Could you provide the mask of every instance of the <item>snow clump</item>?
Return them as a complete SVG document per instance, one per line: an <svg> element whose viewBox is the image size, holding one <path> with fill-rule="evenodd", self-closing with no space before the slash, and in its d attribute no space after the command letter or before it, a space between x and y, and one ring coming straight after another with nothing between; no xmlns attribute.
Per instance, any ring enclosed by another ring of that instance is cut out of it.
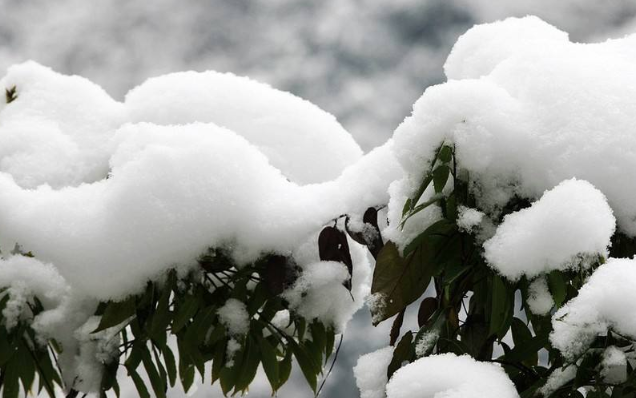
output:
<svg viewBox="0 0 636 398"><path fill-rule="evenodd" d="M484 255L489 264L508 279L518 280L523 274L530 278L556 270L563 270L586 266L600 257L606 257L611 238L615 230L615 219L604 195L586 181L572 179L563 182L545 194L529 208L507 215L497 229L494 237L484 243Z"/></svg>
<svg viewBox="0 0 636 398"><path fill-rule="evenodd" d="M502 398L518 398L514 385L500 366L489 363L479 362L467 355L459 356L450 353L421 358L397 370L386 386L387 398L481 398L485 397Z"/></svg>
<svg viewBox="0 0 636 398"><path fill-rule="evenodd" d="M636 236L636 203L630 182L636 180L636 136L633 132L633 116L636 112L636 85L633 78L636 61L636 35L594 44L572 43L566 34L535 17L524 17L477 26L459 38L445 65L448 82L427 89L413 107L413 112L396 130L393 137L395 155L405 171L405 177L391 186L388 236L402 248L415 236L407 223L403 232L398 229L405 201L415 193L434 159L436 149L442 143L454 146L457 164L457 177L467 179L479 211L484 212L496 225L506 204L516 197L533 201L562 182L574 178L587 181L606 196L616 218L619 230L630 236ZM414 228L420 232L441 217L434 205L418 214L422 222ZM511 270L511 277L520 277L522 270ZM423 194L422 201L430 199L433 192ZM607 220L600 225L607 233Z"/></svg>
<svg viewBox="0 0 636 398"><path fill-rule="evenodd" d="M230 335L245 335L249 330L249 316L246 305L237 299L229 298L224 305L217 310L220 322L225 325Z"/></svg>
<svg viewBox="0 0 636 398"><path fill-rule="evenodd" d="M358 388L360 391L360 398L386 398L385 390L388 379L387 376L387 369L393 356L393 347L389 346L364 355L359 358L356 365L353 370Z"/></svg>
<svg viewBox="0 0 636 398"><path fill-rule="evenodd" d="M574 358L587 349L597 336L606 334L608 330L614 330L619 333L636 339L636 308L632 305L636 300L636 291L633 286L636 279L636 259L618 259L610 258L607 263L599 266L579 291L578 295L563 306L553 315L552 320L553 331L550 336L551 344L556 348L567 358Z"/></svg>

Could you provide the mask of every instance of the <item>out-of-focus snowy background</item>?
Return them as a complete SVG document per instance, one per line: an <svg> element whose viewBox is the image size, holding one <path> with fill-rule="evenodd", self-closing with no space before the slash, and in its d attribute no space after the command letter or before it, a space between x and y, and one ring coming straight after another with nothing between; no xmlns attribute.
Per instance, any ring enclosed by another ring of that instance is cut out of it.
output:
<svg viewBox="0 0 636 398"><path fill-rule="evenodd" d="M336 116L366 151L386 141L426 86L444 81L442 65L457 37L474 24L511 16L534 14L570 33L574 41L594 41L631 32L636 14L636 0L523 0L505 1L481 0L332 0L310 1L286 0L228 0L180 2L172 0L139 1L121 0L104 1L65 0L53 2L41 0L0 0L0 71L12 63L33 59L64 73L80 74L100 84L115 98L121 99L128 90L151 76L184 70L208 70L227 71L249 76L310 100Z"/></svg>
<svg viewBox="0 0 636 398"><path fill-rule="evenodd" d="M636 0L521 0L517 1L469 0L327 0L315 1L271 0L229 0L180 2L169 0L142 1L64 0L55 2L40 0L0 0L0 74L11 64L32 59L63 73L83 75L101 85L116 99L122 99L126 92L149 77L181 70L214 70L246 75L307 99L335 115L366 151L386 141L427 86L444 81L443 64L458 36L476 23L489 22L506 17L533 14L570 33L572 40L592 43L636 31ZM331 398L358 396L351 368L359 356L388 344L389 323L373 329L368 313L363 309L348 327L338 363L322 395ZM297 371L291 383L280 391L280 397L303 397L312 395ZM251 396L269 397L267 382L261 377L252 387ZM190 396L210 396L210 387L191 392ZM134 387L124 386L123 397L134 396ZM171 396L184 396L176 390Z"/></svg>

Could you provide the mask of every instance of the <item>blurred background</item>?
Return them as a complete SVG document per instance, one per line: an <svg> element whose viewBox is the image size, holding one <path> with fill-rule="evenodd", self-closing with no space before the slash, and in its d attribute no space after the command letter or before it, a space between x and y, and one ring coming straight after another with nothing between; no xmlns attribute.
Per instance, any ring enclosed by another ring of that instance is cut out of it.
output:
<svg viewBox="0 0 636 398"><path fill-rule="evenodd" d="M623 36L636 30L636 0L331 0L309 1L285 0L148 1L100 0L0 0L0 75L12 64L32 59L63 73L82 75L101 85L116 99L122 99L127 91L149 77L182 70L218 70L248 76L309 100L335 115L366 151L385 142L399 123L410 113L411 106L427 87L444 81L443 64L458 36L477 23L490 22L510 16L536 15L570 34L571 41L594 42ZM388 344L389 322L373 329L367 309L362 309L347 328L340 358L321 396L331 398L359 397L351 370L359 356ZM312 393L296 371L293 379L278 395L283 398L310 397ZM255 397L268 397L270 393L266 379L259 377L249 393ZM201 386L187 396L207 397L220 395L215 387ZM122 397L136 397L132 383L123 387ZM183 393L176 389L170 396L183 397Z"/></svg>

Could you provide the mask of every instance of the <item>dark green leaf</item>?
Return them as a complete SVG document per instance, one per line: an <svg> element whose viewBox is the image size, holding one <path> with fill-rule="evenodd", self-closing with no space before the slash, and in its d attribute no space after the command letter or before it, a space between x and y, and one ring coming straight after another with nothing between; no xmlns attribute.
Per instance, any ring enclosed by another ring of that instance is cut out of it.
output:
<svg viewBox="0 0 636 398"><path fill-rule="evenodd" d="M256 374L260 361L260 352L259 347L252 338L248 336L245 349L243 355L243 359L237 381L235 387L235 391L245 391L254 378Z"/></svg>
<svg viewBox="0 0 636 398"><path fill-rule="evenodd" d="M143 380L136 371L133 371L129 370L128 373L131 377L134 383L140 398L150 398L150 395L146 386Z"/></svg>
<svg viewBox="0 0 636 398"><path fill-rule="evenodd" d="M136 310L135 300L135 296L131 296L124 301L116 302L109 302L103 314L98 328L92 332L95 333L111 327L116 326L122 323L135 314Z"/></svg>
<svg viewBox="0 0 636 398"><path fill-rule="evenodd" d="M434 188L436 193L441 193L447 182L450 174L450 168L446 165L442 165L438 167L433 171L433 178Z"/></svg>
<svg viewBox="0 0 636 398"><path fill-rule="evenodd" d="M315 370L321 366L315 363L311 355L301 346L295 343L290 342L291 348L304 376L313 392L315 393L317 389L317 376L318 372Z"/></svg>
<svg viewBox="0 0 636 398"><path fill-rule="evenodd" d="M172 332L175 334L179 332L192 317L196 314L198 307L199 301L197 297L192 295L188 295L179 306L176 310L176 313L172 322Z"/></svg>
<svg viewBox="0 0 636 398"><path fill-rule="evenodd" d="M259 335L257 337L258 339L261 355L262 362L264 371L267 377L274 392L278 389L279 377L279 363L278 365L276 350L268 340Z"/></svg>
<svg viewBox="0 0 636 398"><path fill-rule="evenodd" d="M393 356L387 370L387 375L389 380L393 374L401 367L404 362L411 362L415 356L413 345L411 344L413 339L413 335L411 331L408 331L402 338L393 352Z"/></svg>
<svg viewBox="0 0 636 398"><path fill-rule="evenodd" d="M548 274L548 285L557 309L565 302L567 294L567 285L565 279L560 271L553 271Z"/></svg>
<svg viewBox="0 0 636 398"><path fill-rule="evenodd" d="M420 328L423 327L437 309L438 305L437 299L433 297L426 297L421 303L418 312L418 325Z"/></svg>
<svg viewBox="0 0 636 398"><path fill-rule="evenodd" d="M286 383L290 376L292 368L292 350L288 349L285 354L284 358L279 362L279 381L276 390Z"/></svg>

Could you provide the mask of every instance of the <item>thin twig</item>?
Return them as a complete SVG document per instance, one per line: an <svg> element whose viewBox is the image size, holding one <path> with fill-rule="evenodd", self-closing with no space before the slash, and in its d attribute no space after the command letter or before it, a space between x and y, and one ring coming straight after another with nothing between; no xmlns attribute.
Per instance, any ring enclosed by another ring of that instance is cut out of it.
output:
<svg viewBox="0 0 636 398"><path fill-rule="evenodd" d="M344 334L343 332L340 337L340 342L339 340L338 346L334 355L334 358L329 369L320 386L315 395L315 397L318 397L322 390L333 369L336 362L342 345Z"/></svg>

